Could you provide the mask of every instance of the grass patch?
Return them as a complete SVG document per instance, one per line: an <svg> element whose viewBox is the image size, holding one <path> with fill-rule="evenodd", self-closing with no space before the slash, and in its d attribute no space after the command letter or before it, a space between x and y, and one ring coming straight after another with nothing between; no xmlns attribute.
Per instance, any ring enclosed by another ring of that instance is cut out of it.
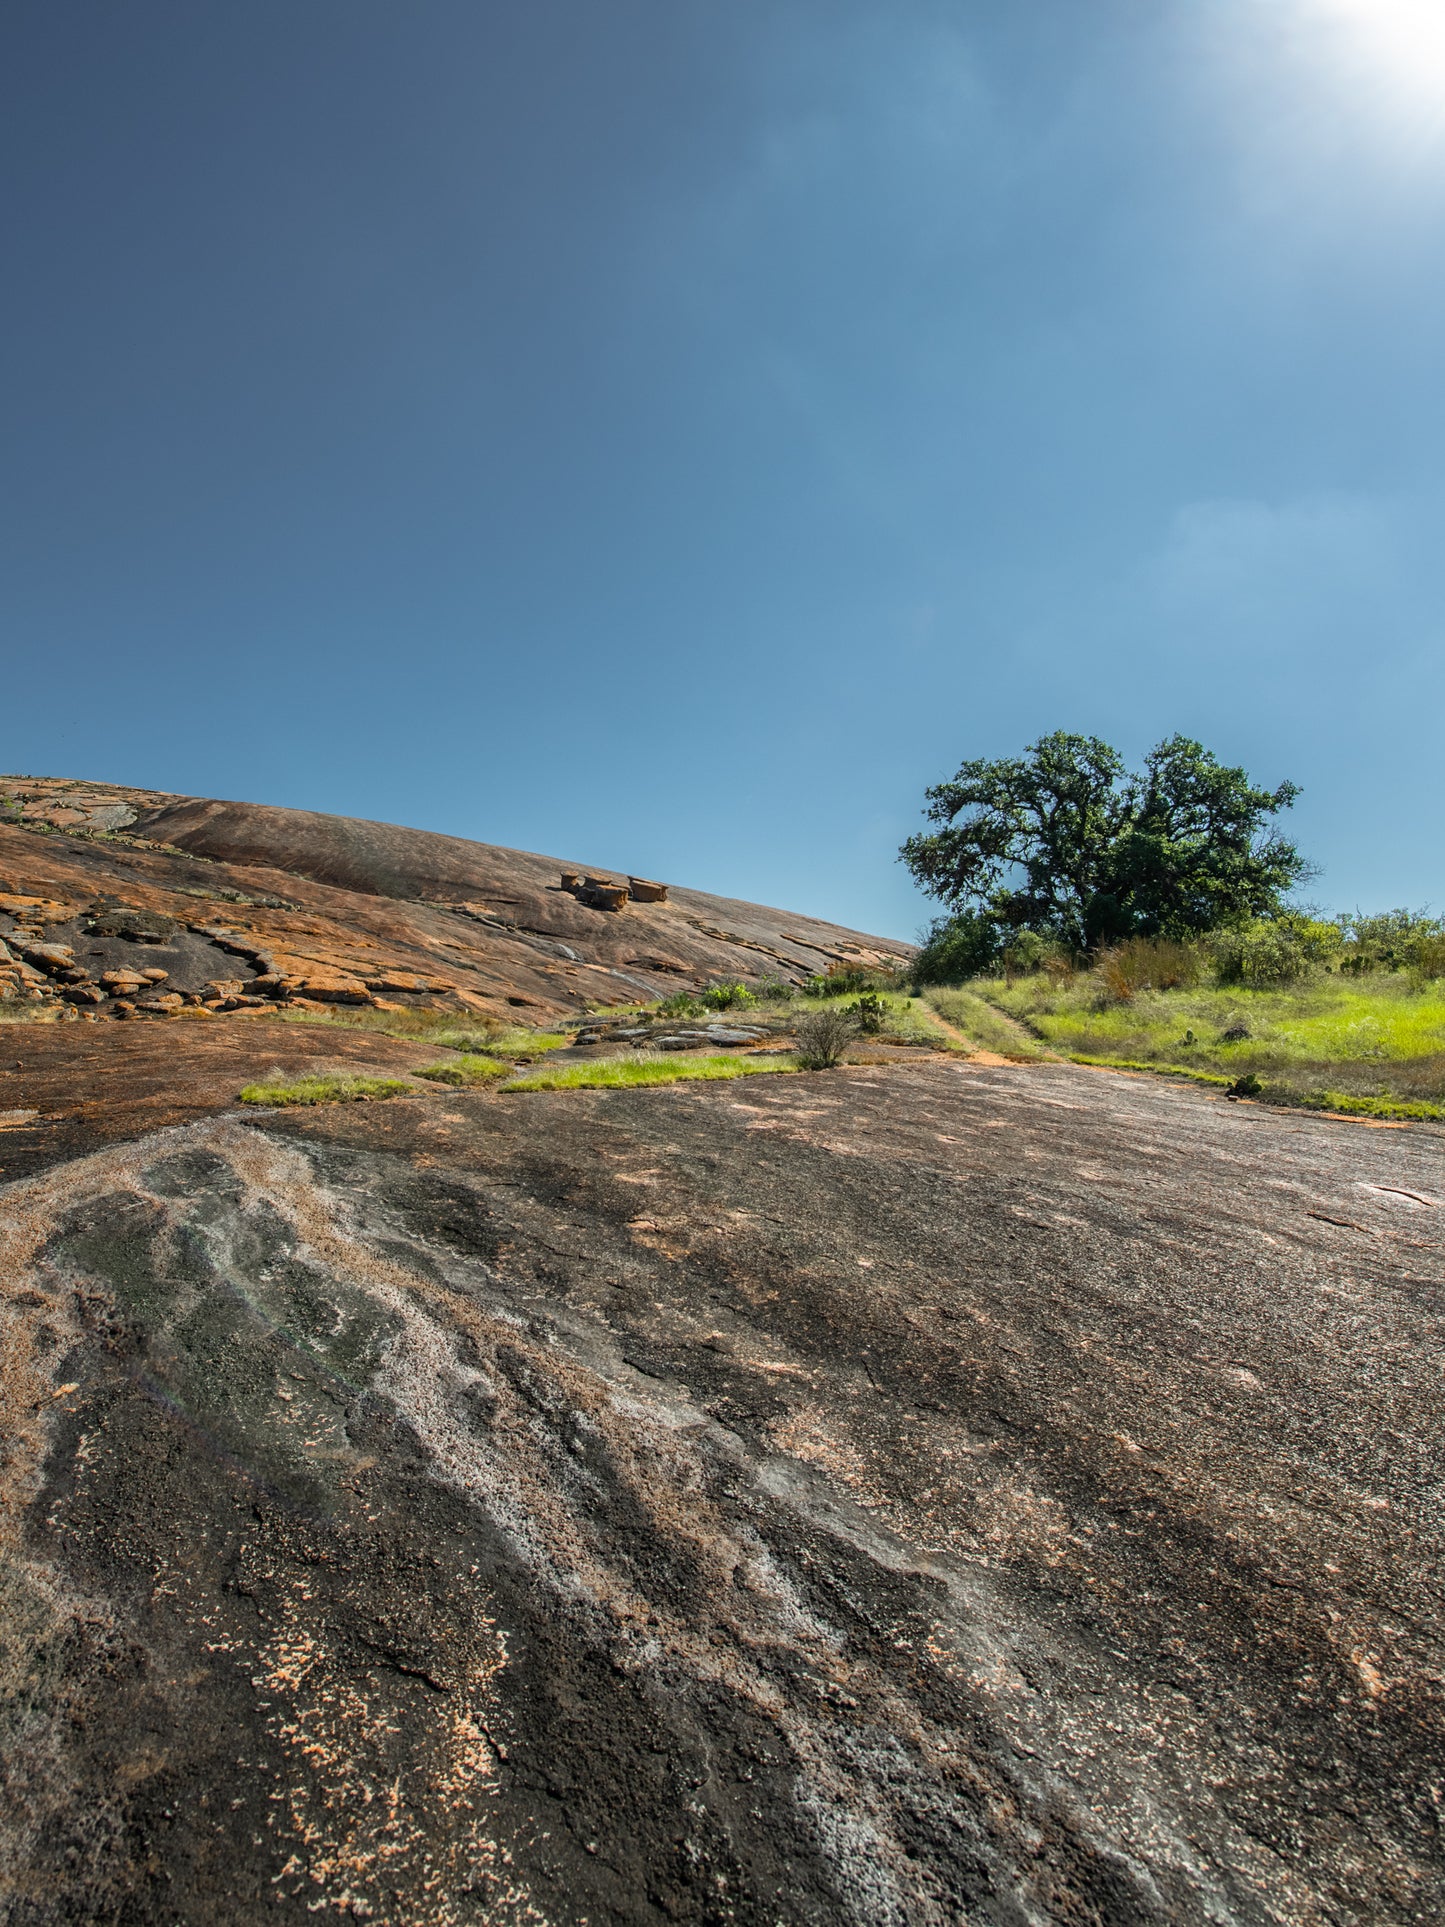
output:
<svg viewBox="0 0 1445 1927"><path fill-rule="evenodd" d="M936 993L940 1010L972 1035L981 1035L962 1008L955 1020L948 1000L964 996L1028 1026L1059 1054L1073 1060L1232 1084L1247 1077L1259 1078L1267 1101L1385 1116L1435 1118L1445 1107L1445 984L1416 985L1402 973L1352 978L1323 972L1296 984L1256 988L1240 985L1145 989L1123 998L1111 994L1097 973L1087 972L1061 983L1041 976L1015 981L977 980L964 991Z"/></svg>
<svg viewBox="0 0 1445 1927"><path fill-rule="evenodd" d="M1406 1121L1445 1121L1445 1105L1425 1102L1405 1102L1333 1091L1321 1091L1300 1100L1306 1107L1363 1116Z"/></svg>
<svg viewBox="0 0 1445 1927"><path fill-rule="evenodd" d="M415 1074L419 1077L458 1088L474 1087L511 1075L511 1064L492 1057L477 1055L465 1055L457 1059L438 1063L418 1070Z"/></svg>
<svg viewBox="0 0 1445 1927"><path fill-rule="evenodd" d="M542 1070L512 1079L500 1087L506 1092L560 1089L621 1088L662 1085L691 1080L716 1081L763 1073L798 1070L797 1060L790 1056L767 1059L726 1053L704 1056L609 1059Z"/></svg>
<svg viewBox="0 0 1445 1927"><path fill-rule="evenodd" d="M306 1077L289 1083L252 1083L239 1093L239 1102L272 1107L301 1106L343 1101L355 1101L388 1098L416 1088L408 1081L394 1078L336 1075Z"/></svg>
<svg viewBox="0 0 1445 1927"><path fill-rule="evenodd" d="M1181 1065L1156 1062L1145 1062L1126 1058L1107 1056L1091 1056L1075 1052L1070 1056L1070 1061L1103 1068L1174 1076L1207 1085L1227 1087L1232 1086L1237 1080L1226 1075Z"/></svg>

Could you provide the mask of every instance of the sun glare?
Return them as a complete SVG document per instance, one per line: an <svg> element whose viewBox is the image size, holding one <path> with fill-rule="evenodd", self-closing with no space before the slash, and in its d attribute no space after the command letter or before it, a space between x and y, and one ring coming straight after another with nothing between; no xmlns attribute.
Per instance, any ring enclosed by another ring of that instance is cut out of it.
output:
<svg viewBox="0 0 1445 1927"><path fill-rule="evenodd" d="M1445 0L1317 0L1318 12L1324 21L1341 29L1340 56L1349 61L1359 79L1387 87L1399 101L1445 108Z"/></svg>

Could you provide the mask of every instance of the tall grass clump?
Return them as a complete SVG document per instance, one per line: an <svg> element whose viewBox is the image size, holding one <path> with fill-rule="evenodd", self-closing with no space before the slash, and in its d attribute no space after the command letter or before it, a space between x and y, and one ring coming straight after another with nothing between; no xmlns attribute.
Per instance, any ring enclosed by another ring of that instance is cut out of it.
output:
<svg viewBox="0 0 1445 1927"><path fill-rule="evenodd" d="M1201 960L1194 945L1157 938L1133 938L1102 952L1094 966L1101 995L1115 1002L1127 1003L1146 990L1161 991L1192 987L1203 975Z"/></svg>

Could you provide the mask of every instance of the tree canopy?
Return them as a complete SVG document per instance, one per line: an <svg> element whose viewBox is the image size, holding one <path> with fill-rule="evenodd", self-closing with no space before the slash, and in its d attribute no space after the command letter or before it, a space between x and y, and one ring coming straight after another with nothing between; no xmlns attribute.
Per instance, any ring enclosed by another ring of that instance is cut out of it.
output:
<svg viewBox="0 0 1445 1927"><path fill-rule="evenodd" d="M1299 789L1288 781L1271 790L1255 786L1244 769L1223 765L1197 741L1177 735L1157 745L1132 774L1117 751L1097 738L1058 732L1042 737L1017 758L966 761L952 779L927 791L927 820L942 827L909 837L900 855L919 883L980 939L990 931L1000 943L1025 930L1081 952L1134 935L1186 938L1250 919L1279 913L1285 893L1311 872L1298 850L1272 827L1269 820L1292 803Z"/></svg>

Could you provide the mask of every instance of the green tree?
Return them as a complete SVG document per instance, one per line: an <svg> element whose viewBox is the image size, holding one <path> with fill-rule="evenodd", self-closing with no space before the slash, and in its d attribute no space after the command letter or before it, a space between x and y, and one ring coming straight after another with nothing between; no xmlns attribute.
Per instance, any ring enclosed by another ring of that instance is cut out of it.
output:
<svg viewBox="0 0 1445 1927"><path fill-rule="evenodd" d="M1177 735L1151 750L1141 771L1130 774L1118 753L1099 739L1055 731L1016 758L965 762L952 780L927 791L927 820L942 827L908 838L900 855L921 885L960 918L989 921L1002 941L1025 929L1081 953L1134 934L1184 939L1232 924L1280 913L1284 894L1311 872L1296 848L1269 826L1269 819L1293 802L1298 788L1287 781L1272 791L1255 786L1243 769L1223 765L1197 742Z"/></svg>

